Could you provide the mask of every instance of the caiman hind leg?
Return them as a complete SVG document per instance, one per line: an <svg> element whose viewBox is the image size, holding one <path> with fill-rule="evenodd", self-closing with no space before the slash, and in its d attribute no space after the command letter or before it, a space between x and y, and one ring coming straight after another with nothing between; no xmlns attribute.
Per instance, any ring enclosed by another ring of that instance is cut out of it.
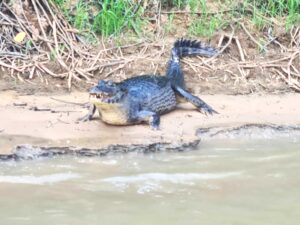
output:
<svg viewBox="0 0 300 225"><path fill-rule="evenodd" d="M92 120L92 118L96 111L96 106L94 104L90 104L89 108L89 112L84 116L77 119L77 122L84 122Z"/></svg>
<svg viewBox="0 0 300 225"><path fill-rule="evenodd" d="M151 128L155 130L157 130L159 129L160 121L160 115L154 112L145 110L141 110L143 111L139 111L136 116L136 120L140 122L148 122Z"/></svg>
<svg viewBox="0 0 300 225"><path fill-rule="evenodd" d="M218 112L216 111L210 106L198 97L193 95L182 88L178 86L175 86L174 88L177 93L189 102L196 106L197 109L202 113L206 115L209 114L211 115L215 113L218 114Z"/></svg>

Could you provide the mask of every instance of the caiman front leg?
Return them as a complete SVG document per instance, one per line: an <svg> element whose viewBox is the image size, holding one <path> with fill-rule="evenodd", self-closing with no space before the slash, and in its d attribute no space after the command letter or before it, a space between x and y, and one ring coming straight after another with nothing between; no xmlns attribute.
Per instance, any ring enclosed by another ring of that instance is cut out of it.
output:
<svg viewBox="0 0 300 225"><path fill-rule="evenodd" d="M191 94L182 88L178 86L174 87L174 88L178 94L182 96L184 98L189 102L196 106L198 110L202 113L206 115L209 114L211 115L215 113L218 114L218 112L216 111L210 106L198 97Z"/></svg>
<svg viewBox="0 0 300 225"><path fill-rule="evenodd" d="M90 104L89 108L89 112L84 116L78 119L77 118L77 122L83 122L90 121L93 117L94 113L95 115L96 110L96 106L94 104Z"/></svg>
<svg viewBox="0 0 300 225"><path fill-rule="evenodd" d="M160 118L159 114L156 113L151 111L143 110L141 111L139 111L136 116L136 120L140 122L148 122L151 128L158 131L160 123Z"/></svg>

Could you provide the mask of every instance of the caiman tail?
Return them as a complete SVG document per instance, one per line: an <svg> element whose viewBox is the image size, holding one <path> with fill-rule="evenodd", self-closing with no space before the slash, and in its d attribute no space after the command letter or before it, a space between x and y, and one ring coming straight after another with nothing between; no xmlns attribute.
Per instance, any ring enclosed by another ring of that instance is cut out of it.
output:
<svg viewBox="0 0 300 225"><path fill-rule="evenodd" d="M215 48L204 46L201 42L183 39L180 39L175 42L171 52L171 57L168 63L168 65L166 75L171 81L173 85L179 86L183 88L185 87L184 78L180 63L180 58L187 56L194 56L199 55L209 57L211 57L218 53L217 52Z"/></svg>

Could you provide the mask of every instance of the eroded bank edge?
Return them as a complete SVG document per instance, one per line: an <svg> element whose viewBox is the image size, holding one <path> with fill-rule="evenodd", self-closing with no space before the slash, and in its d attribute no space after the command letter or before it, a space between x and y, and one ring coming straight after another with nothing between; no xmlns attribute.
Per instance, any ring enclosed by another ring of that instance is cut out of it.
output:
<svg viewBox="0 0 300 225"><path fill-rule="evenodd" d="M259 138L262 139L268 139L280 137L293 137L297 136L300 137L300 124L290 125L260 124L250 123L252 124L245 124L236 126L224 127L216 127L200 128L196 130L196 134L197 138L191 141L182 141L178 143L164 142L157 142L149 144L109 145L105 147L97 148L80 148L72 146L66 146L62 147L60 146L54 147L56 146L47 147L49 146L25 145L17 145L14 149L11 154L0 154L0 161L13 160L30 160L40 158L46 158L69 155L83 157L98 157L105 156L109 154L120 154L132 152L145 153L164 151L182 151L193 150L197 148L200 142L200 139L204 140L219 139L232 139L236 138L255 139Z"/></svg>
<svg viewBox="0 0 300 225"><path fill-rule="evenodd" d="M192 141L176 143L176 144L165 142L159 142L148 144L118 145L109 145L105 147L97 149L86 148L66 147L52 147L42 146L24 145L20 145L16 146L12 153L7 155L0 155L0 160L4 161L9 160L30 160L40 158L62 156L71 155L71 156L94 157L98 157L105 156L109 154L116 154L132 152L147 153L151 152L168 151L183 151L196 149L200 142L198 138Z"/></svg>
<svg viewBox="0 0 300 225"><path fill-rule="evenodd" d="M233 126L223 127L212 127L200 128L196 130L196 135L200 138L207 139L230 138L232 139L237 138L266 138L270 139L272 138L293 136L300 135L300 124L290 125L267 124L253 123L248 123L250 124L245 124Z"/></svg>

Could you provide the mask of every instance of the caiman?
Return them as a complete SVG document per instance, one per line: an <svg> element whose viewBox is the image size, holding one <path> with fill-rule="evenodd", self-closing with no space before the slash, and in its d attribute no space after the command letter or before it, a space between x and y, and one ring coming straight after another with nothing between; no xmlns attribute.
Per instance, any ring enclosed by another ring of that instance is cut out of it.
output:
<svg viewBox="0 0 300 225"><path fill-rule="evenodd" d="M201 113L208 114L218 113L211 107L198 97L193 95L186 90L183 73L181 68L180 61L181 57L199 55L209 57L213 56L218 53L214 48L205 46L200 42L182 39L180 39L175 42L171 52L171 56L167 68L166 76L156 75L141 75L126 79L120 82L114 82L110 80L100 80L97 85L92 88L89 93L91 106L88 114L80 120L91 120L97 108L98 109L101 120L108 124L119 125L127 125L145 122L149 123L152 129L158 129L160 122L160 115L175 109L178 102L183 99L193 104Z"/></svg>

